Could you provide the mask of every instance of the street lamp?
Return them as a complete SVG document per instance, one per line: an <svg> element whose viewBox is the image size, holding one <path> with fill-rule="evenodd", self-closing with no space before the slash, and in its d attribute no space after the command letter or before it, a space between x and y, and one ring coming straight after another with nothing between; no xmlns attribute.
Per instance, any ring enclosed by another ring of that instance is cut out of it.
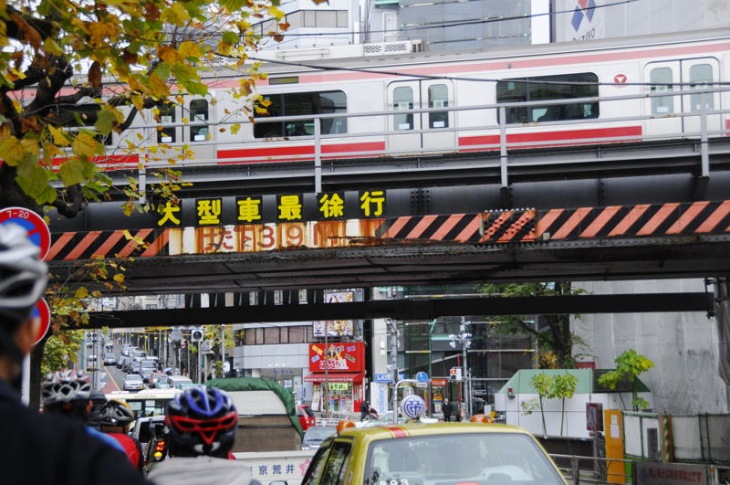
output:
<svg viewBox="0 0 730 485"><path fill-rule="evenodd" d="M457 348L457 343L461 345L462 353L462 360L463 374L462 379L464 383L464 396L467 406L467 413L470 418L472 411L472 407L470 387L470 383L468 363L467 359L468 355L468 349L470 348L472 339L472 334L467 331L467 324L462 317L459 334L450 334L449 336L450 342L449 343L452 348Z"/></svg>

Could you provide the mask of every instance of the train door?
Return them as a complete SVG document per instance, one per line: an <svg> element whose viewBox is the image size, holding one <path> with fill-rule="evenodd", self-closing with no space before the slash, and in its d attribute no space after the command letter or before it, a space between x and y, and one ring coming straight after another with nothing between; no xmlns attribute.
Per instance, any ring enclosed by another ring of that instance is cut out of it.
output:
<svg viewBox="0 0 730 485"><path fill-rule="evenodd" d="M448 108L453 105L453 87L451 82L440 80L395 81L388 86L388 104L395 113L389 117L388 128L390 132L388 136L388 149L396 151L409 150L437 150L453 147L456 139L453 129L454 121L453 112L449 112ZM435 111L423 113L415 113L411 111L425 108L444 108L444 111Z"/></svg>
<svg viewBox="0 0 730 485"><path fill-rule="evenodd" d="M667 95L648 98L647 112L654 118L646 122L646 135L657 135L684 132L696 134L700 133L700 113L703 101L707 111L719 110L720 98L719 93L701 94L687 94L680 96L673 93L682 89L686 92L695 89L711 88L719 79L719 69L717 60L713 58L699 58L673 61L655 62L647 64L645 71L645 78L650 84L650 92L659 94L667 93ZM707 119L707 131L720 130L720 115L709 115ZM675 116L682 113L686 116Z"/></svg>

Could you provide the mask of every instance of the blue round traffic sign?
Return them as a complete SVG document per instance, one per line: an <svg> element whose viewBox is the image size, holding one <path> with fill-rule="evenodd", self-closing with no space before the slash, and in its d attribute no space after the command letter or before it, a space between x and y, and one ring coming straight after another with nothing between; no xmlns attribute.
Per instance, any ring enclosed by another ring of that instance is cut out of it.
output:
<svg viewBox="0 0 730 485"><path fill-rule="evenodd" d="M422 371L421 371L417 373L416 376L417 381L423 383L423 382L427 382L429 381L429 377L427 373Z"/></svg>
<svg viewBox="0 0 730 485"><path fill-rule="evenodd" d="M25 229L30 240L40 248L40 255L41 259L45 259L50 249L51 236L49 228L44 219L37 213L26 208L20 207L9 207L0 209L0 224L10 223L14 223L19 225Z"/></svg>

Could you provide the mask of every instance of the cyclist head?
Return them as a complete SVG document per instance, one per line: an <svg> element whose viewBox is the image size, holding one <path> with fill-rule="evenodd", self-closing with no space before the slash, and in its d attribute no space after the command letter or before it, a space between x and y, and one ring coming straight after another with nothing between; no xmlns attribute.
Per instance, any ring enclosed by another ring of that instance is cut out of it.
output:
<svg viewBox="0 0 730 485"><path fill-rule="evenodd" d="M38 332L36 322L31 317L32 310L42 296L47 282L47 268L45 263L40 260L40 249L28 239L25 229L16 224L9 223L0 225L0 377L9 381L19 389L21 368L23 359L30 351Z"/></svg>
<svg viewBox="0 0 730 485"><path fill-rule="evenodd" d="M174 456L185 456L189 457L203 455L226 458L233 445L238 422L238 415L235 407L230 397L222 390L199 386L187 388L167 404L166 411L166 423L168 427L170 436L170 453Z"/></svg>
<svg viewBox="0 0 730 485"><path fill-rule="evenodd" d="M117 400L110 400L102 408L95 420L102 431L108 431L113 432L119 430L122 432L127 432L130 426L136 419L136 415L133 409L125 402Z"/></svg>
<svg viewBox="0 0 730 485"><path fill-rule="evenodd" d="M90 396L92 387L89 376L83 373L72 370L65 370L52 373L47 376L41 386L41 398L45 412L56 412L87 419L91 406Z"/></svg>

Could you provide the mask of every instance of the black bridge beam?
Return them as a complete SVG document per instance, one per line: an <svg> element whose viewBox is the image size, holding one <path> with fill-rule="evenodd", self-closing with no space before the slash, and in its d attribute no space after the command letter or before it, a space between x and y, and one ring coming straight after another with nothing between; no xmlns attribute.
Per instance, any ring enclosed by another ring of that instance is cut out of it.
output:
<svg viewBox="0 0 730 485"><path fill-rule="evenodd" d="M526 315L672 312L701 311L713 316L714 312L712 293L666 293L607 295L583 295L532 297L481 297L413 299L403 300L377 300L365 302L240 306L222 307L91 312L89 324L78 328L120 328L166 326L192 326L212 324L265 323L324 320L389 318L399 320L429 320L443 316L468 315Z"/></svg>

